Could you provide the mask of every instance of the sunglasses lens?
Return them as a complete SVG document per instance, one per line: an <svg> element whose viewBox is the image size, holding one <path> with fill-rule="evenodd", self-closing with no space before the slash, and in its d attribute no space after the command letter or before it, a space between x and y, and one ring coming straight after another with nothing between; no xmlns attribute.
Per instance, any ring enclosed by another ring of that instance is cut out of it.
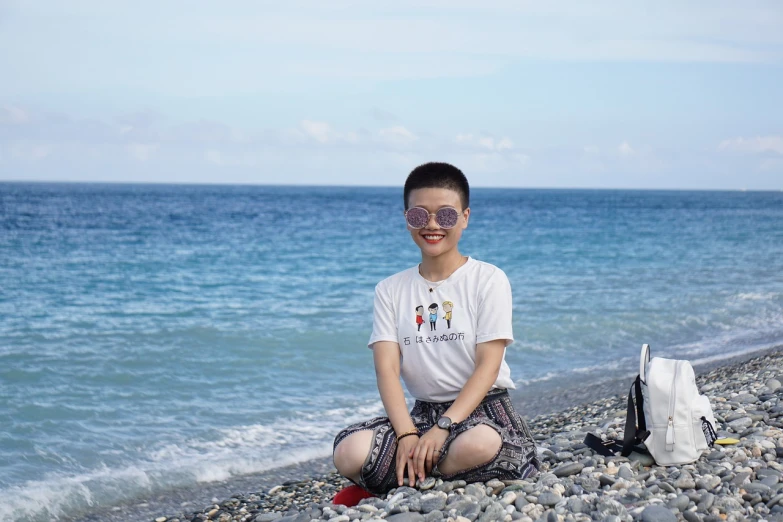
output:
<svg viewBox="0 0 783 522"><path fill-rule="evenodd" d="M415 207L408 210L405 215L407 222L411 227L415 229L419 229L425 227L429 220L429 213L424 209L419 207Z"/></svg>
<svg viewBox="0 0 783 522"><path fill-rule="evenodd" d="M436 215L436 221L441 227L445 229L452 228L456 225L458 220L459 214L457 210L453 208L448 207L439 209Z"/></svg>

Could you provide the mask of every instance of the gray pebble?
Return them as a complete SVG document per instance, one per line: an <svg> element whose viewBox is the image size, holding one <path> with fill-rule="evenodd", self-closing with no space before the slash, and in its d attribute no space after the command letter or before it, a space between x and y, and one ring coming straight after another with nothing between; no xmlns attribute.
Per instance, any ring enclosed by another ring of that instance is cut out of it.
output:
<svg viewBox="0 0 783 522"><path fill-rule="evenodd" d="M457 515L468 519L472 521L478 517L481 512L481 508L479 504L471 503L463 508L465 509L458 510Z"/></svg>
<svg viewBox="0 0 783 522"><path fill-rule="evenodd" d="M653 506L648 506L642 511L641 518L642 522L677 522L677 517L673 514L671 510L659 505L651 505Z"/></svg>
<svg viewBox="0 0 783 522"><path fill-rule="evenodd" d="M566 507L571 513L589 513L590 507L588 503L581 499L577 497L572 497L567 500Z"/></svg>
<svg viewBox="0 0 783 522"><path fill-rule="evenodd" d="M484 484L488 487L492 489L492 494L496 495L502 491L506 486L503 482L497 479L491 479Z"/></svg>
<svg viewBox="0 0 783 522"><path fill-rule="evenodd" d="M310 522L311 518L309 514L305 513L298 513L300 514L285 516L277 520L277 522ZM355 518L357 519L360 517L358 516ZM353 517L351 520L355 520Z"/></svg>
<svg viewBox="0 0 783 522"><path fill-rule="evenodd" d="M783 501L783 493L780 493L771 498L767 504L766 504L768 508L771 508L776 505Z"/></svg>
<svg viewBox="0 0 783 522"><path fill-rule="evenodd" d="M547 490L538 495L538 503L545 506L553 506L562 500L561 494L551 490Z"/></svg>
<svg viewBox="0 0 783 522"><path fill-rule="evenodd" d="M601 517L604 517L610 515L616 515L624 519L628 514L626 508L616 500L609 498L600 498L596 505L596 510Z"/></svg>
<svg viewBox="0 0 783 522"><path fill-rule="evenodd" d="M594 492L599 490L601 486L599 480L592 477L585 477L581 479L581 485L584 490L588 492Z"/></svg>
<svg viewBox="0 0 783 522"><path fill-rule="evenodd" d="M746 416L732 421L727 424L736 431L739 432L751 426L753 422L751 418Z"/></svg>
<svg viewBox="0 0 783 522"><path fill-rule="evenodd" d="M641 466L646 467L652 466L655 463L653 458L651 455L642 453L632 452L629 456L629 460L633 462L639 462Z"/></svg>
<svg viewBox="0 0 783 522"><path fill-rule="evenodd" d="M486 496L486 490L482 485L478 484L468 484L465 488L465 494L472 496L480 500Z"/></svg>
<svg viewBox="0 0 783 522"><path fill-rule="evenodd" d="M487 507L484 513L478 518L479 522L495 522L503 520L507 514L503 506L498 503L494 503Z"/></svg>
<svg viewBox="0 0 783 522"><path fill-rule="evenodd" d="M683 513L683 518L688 522L701 522L701 520L700 516L696 513L692 511L686 511L684 512Z"/></svg>
<svg viewBox="0 0 783 522"><path fill-rule="evenodd" d="M722 460L724 456L724 452L723 452L719 450L714 450L707 455L707 460L713 461Z"/></svg>
<svg viewBox="0 0 783 522"><path fill-rule="evenodd" d="M683 470L675 481L674 486L681 489L691 489L696 487L696 484L691 474L684 470Z"/></svg>
<svg viewBox="0 0 783 522"><path fill-rule="evenodd" d="M553 472L557 477L564 477L569 476L580 473L585 466L579 462L571 462L569 463L563 464L557 467Z"/></svg>
<svg viewBox="0 0 783 522"><path fill-rule="evenodd" d="M714 503L715 495L710 492L703 494L700 501L697 505L697 510L703 513L707 513Z"/></svg>
<svg viewBox="0 0 783 522"><path fill-rule="evenodd" d="M616 480L615 478L609 475L603 474L599 477L599 481L602 486L611 486L615 484Z"/></svg>
<svg viewBox="0 0 783 522"><path fill-rule="evenodd" d="M682 512L688 507L690 500L686 495L681 494L676 497L669 502L667 507L671 508L676 509Z"/></svg>
<svg viewBox="0 0 783 522"><path fill-rule="evenodd" d="M421 490L427 490L431 489L435 486L436 480L433 476L428 476L423 480L417 481L416 486Z"/></svg>
<svg viewBox="0 0 783 522"><path fill-rule="evenodd" d="M443 520L444 516L442 512L438 510L434 510L426 514L424 518L425 522L436 522L442 520Z"/></svg>
<svg viewBox="0 0 783 522"><path fill-rule="evenodd" d="M271 512L269 513L263 513L257 516L254 520L254 522L271 522L282 518L282 514L279 512Z"/></svg>
<svg viewBox="0 0 783 522"><path fill-rule="evenodd" d="M731 481L732 484L736 486L740 486L744 484L749 481L749 477L751 476L751 473L747 472L741 472L736 475Z"/></svg>
<svg viewBox="0 0 783 522"><path fill-rule="evenodd" d="M741 394L731 399L732 401L737 402L741 404L748 404L757 402L759 400L755 395L747 393L749 394Z"/></svg>
<svg viewBox="0 0 783 522"><path fill-rule="evenodd" d="M769 494L771 490L769 486L760 482L751 482L753 483L745 484L742 486L747 492L752 493Z"/></svg>
<svg viewBox="0 0 783 522"><path fill-rule="evenodd" d="M422 497L420 500L420 507L419 511L425 514L429 513L433 511L437 511L441 510L445 507L446 503L446 499L439 495L434 495L426 498Z"/></svg>
<svg viewBox="0 0 783 522"><path fill-rule="evenodd" d="M721 482L720 478L713 475L705 475L696 481L696 488L706 490L711 490L718 486Z"/></svg>
<svg viewBox="0 0 783 522"><path fill-rule="evenodd" d="M385 519L389 522L424 522L425 520L424 516L419 513L408 512L406 513L401 513L389 516Z"/></svg>

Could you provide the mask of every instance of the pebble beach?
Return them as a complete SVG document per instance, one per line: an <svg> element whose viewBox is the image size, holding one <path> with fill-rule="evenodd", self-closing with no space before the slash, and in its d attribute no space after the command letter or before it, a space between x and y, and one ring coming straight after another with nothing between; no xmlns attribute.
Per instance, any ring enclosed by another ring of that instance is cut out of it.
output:
<svg viewBox="0 0 783 522"><path fill-rule="evenodd" d="M176 522L214 520L221 522L302 522L321 519L336 522L387 520L391 522L480 521L566 522L581 521L627 522L638 519L645 522L698 521L783 520L783 351L779 348L758 357L706 370L697 368L697 385L710 399L718 425L718 436L739 439L739 444L712 447L693 464L669 467L656 466L649 456L633 453L629 458L599 456L582 443L587 432L611 438L623 438L626 397L624 393L528 418L542 461L542 470L536 477L517 481L492 480L485 483L446 482L429 477L415 487L399 487L381 498L370 498L353 507L331 504L332 497L349 483L332 471L297 480L288 480L262 491L239 492L196 511L160 514L152 519L156 522Z"/></svg>

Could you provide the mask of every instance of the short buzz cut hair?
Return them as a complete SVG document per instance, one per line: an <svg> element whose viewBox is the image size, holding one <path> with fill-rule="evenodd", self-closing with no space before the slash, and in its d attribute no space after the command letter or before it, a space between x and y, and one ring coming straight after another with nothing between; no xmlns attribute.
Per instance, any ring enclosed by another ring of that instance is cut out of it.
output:
<svg viewBox="0 0 783 522"><path fill-rule="evenodd" d="M467 179L461 170L451 164L442 162L430 162L421 165L412 170L406 180L404 187L404 206L407 211L408 207L408 201L410 194L413 190L424 188L442 188L452 190L459 194L463 210L469 207L469 185Z"/></svg>

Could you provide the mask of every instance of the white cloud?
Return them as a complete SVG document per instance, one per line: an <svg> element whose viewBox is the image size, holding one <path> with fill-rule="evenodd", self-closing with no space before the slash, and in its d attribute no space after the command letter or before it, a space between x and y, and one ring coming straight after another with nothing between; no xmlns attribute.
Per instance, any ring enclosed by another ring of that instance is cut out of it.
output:
<svg viewBox="0 0 783 522"><path fill-rule="evenodd" d="M630 156L634 155L636 151L634 149L627 141L623 141L618 147L618 153L622 156Z"/></svg>
<svg viewBox="0 0 783 522"><path fill-rule="evenodd" d="M4 153L8 160L26 163L33 163L44 160L52 155L54 151L52 145L43 143L21 142L12 142L6 145Z"/></svg>
<svg viewBox="0 0 783 522"><path fill-rule="evenodd" d="M756 154L772 152L783 155L783 136L777 135L771 135L769 136L760 136L747 138L739 137L722 141L719 145L719 150L735 152Z"/></svg>
<svg viewBox="0 0 783 522"><path fill-rule="evenodd" d="M152 156L152 155L158 146L155 144L131 143L126 146L126 149L131 157L135 160L141 162L147 162Z"/></svg>
<svg viewBox="0 0 783 522"><path fill-rule="evenodd" d="M379 136L383 142L392 144L405 145L418 141L418 137L412 132L403 126L398 125L392 127L380 129Z"/></svg>
<svg viewBox="0 0 783 522"><path fill-rule="evenodd" d="M381 122L392 122L398 119L396 115L379 107L373 107L371 110L371 114L374 119Z"/></svg>
<svg viewBox="0 0 783 522"><path fill-rule="evenodd" d="M320 143L328 143L336 140L339 136L328 123L324 122L307 120L303 120L300 124L301 128L307 136L315 140Z"/></svg>
<svg viewBox="0 0 783 522"><path fill-rule="evenodd" d="M247 141L244 133L223 123L203 119L201 120L188 122L180 124L164 129L162 133L166 139L179 143L226 143ZM150 132L150 129L142 129L146 132Z"/></svg>
<svg viewBox="0 0 783 522"><path fill-rule="evenodd" d="M760 170L765 171L783 172L783 158L772 157L774 158L768 158L763 161L760 166Z"/></svg>
<svg viewBox="0 0 783 522"><path fill-rule="evenodd" d="M222 156L220 151L214 149L210 149L206 151L204 156L206 161L211 164L218 165L222 165Z"/></svg>
<svg viewBox="0 0 783 522"><path fill-rule="evenodd" d="M420 2L400 1L383 11L393 16L381 16L371 4L351 4L350 13L327 3L313 4L307 12L293 8L243 14L194 12L178 32L196 32L210 39L267 45L271 48L294 45L310 46L335 52L355 49L360 41L363 53L408 53L418 56L423 50L448 56L452 54L534 58L540 59L581 60L720 61L772 61L780 59L782 53L774 46L783 43L779 28L781 20L780 11L774 3L742 5L722 0L685 2L664 1L651 8L605 0L587 3L574 0L551 5L545 3L504 1L475 3L427 2L429 9ZM322 23L326 16L330 24Z"/></svg>
<svg viewBox="0 0 783 522"><path fill-rule="evenodd" d="M506 136L499 139L489 135L475 136L469 133L464 134L458 134L455 138L455 143L465 146L496 152L510 151L515 148L512 140Z"/></svg>
<svg viewBox="0 0 783 522"><path fill-rule="evenodd" d="M301 120L299 129L293 132L294 137L304 137L305 139L312 140L322 144L334 144L340 142L344 142L353 144L359 142L359 137L357 133L352 131L344 132L339 131L326 122L310 120ZM283 132L279 135L283 136L287 133ZM273 136L276 132L272 131Z"/></svg>
<svg viewBox="0 0 783 522"><path fill-rule="evenodd" d="M19 107L11 105L5 105L0 108L0 123L22 124L28 122L30 118L28 113L26 111Z"/></svg>

